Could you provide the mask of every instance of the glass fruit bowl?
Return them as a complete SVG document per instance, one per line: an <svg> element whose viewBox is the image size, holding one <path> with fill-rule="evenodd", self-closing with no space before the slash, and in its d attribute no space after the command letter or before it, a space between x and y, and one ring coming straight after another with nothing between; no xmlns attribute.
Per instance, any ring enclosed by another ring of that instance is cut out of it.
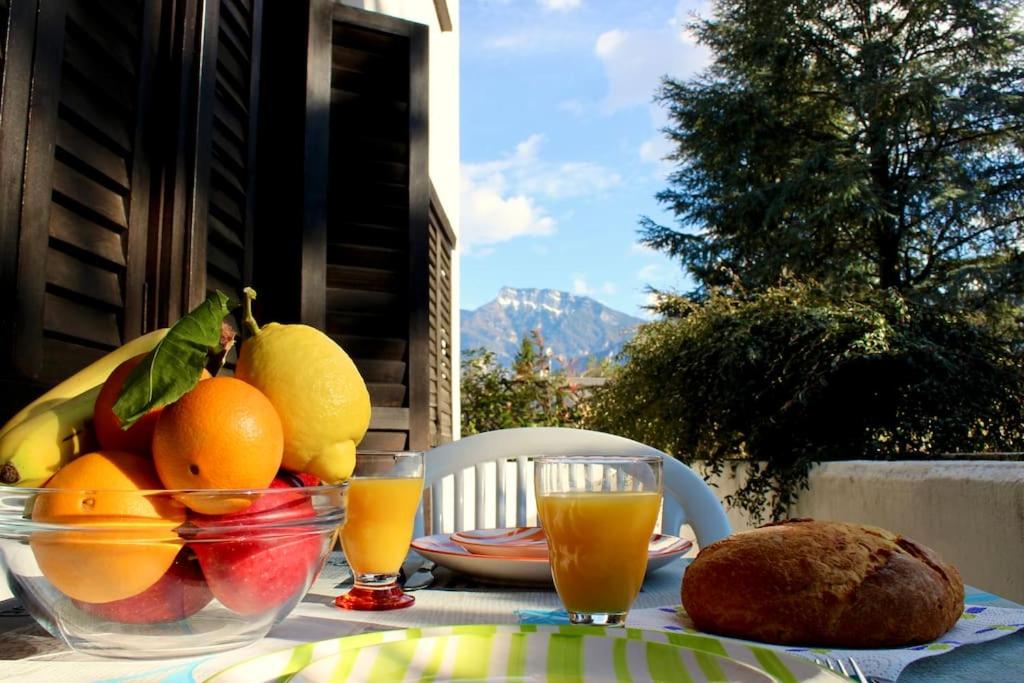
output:
<svg viewBox="0 0 1024 683"><path fill-rule="evenodd" d="M345 519L348 482L331 486L280 487L256 490L196 490L112 491L0 487L0 559L11 591L37 622L76 651L104 657L137 658L187 657L243 646L260 639L300 602L321 570ZM198 514L196 508L218 514Z"/></svg>

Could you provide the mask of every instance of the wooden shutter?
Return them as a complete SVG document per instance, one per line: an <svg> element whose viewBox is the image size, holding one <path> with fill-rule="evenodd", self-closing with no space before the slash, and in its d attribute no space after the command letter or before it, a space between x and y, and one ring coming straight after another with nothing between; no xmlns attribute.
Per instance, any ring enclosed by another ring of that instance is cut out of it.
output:
<svg viewBox="0 0 1024 683"><path fill-rule="evenodd" d="M426 209L425 88L426 50L425 26L336 6L332 44L331 75L329 205L326 269L326 330L350 353L367 383L373 407L373 422L361 447L386 449L423 448L427 443L426 237Z"/></svg>
<svg viewBox="0 0 1024 683"><path fill-rule="evenodd" d="M428 230L429 278L429 352L428 361L430 376L430 447L451 441L453 436L452 417L452 323L451 319L452 293L451 266L455 237L439 199L431 186Z"/></svg>
<svg viewBox="0 0 1024 683"><path fill-rule="evenodd" d="M24 10L25 0L16 0L12 11L11 0L0 0L0 297L9 302L14 299L13 283L17 267L18 224L21 201L21 181L23 170L25 124L28 93L27 63L20 67L8 58L16 36L31 34L34 23L34 6ZM13 405L36 392L19 385L13 367L12 349L14 329L13 316L0 314L0 392L6 399L0 402L0 419L8 412L3 406L7 404ZM19 7L23 18L19 33L11 32L10 25L16 24Z"/></svg>
<svg viewBox="0 0 1024 683"><path fill-rule="evenodd" d="M17 276L16 357L23 374L48 380L61 378L141 332L150 167L145 152L144 114L147 110L159 20L156 0L66 0L42 0L39 6L24 182L25 192L20 222Z"/></svg>
<svg viewBox="0 0 1024 683"><path fill-rule="evenodd" d="M210 106L207 210L205 220L205 294L217 289L237 298L241 297L241 289L252 282L253 205L254 201L256 120L262 0L222 0L209 4L213 9L212 23L217 29L212 38L207 58L213 65L213 72L205 85L213 94L206 98Z"/></svg>
<svg viewBox="0 0 1024 683"><path fill-rule="evenodd" d="M197 133L196 194L191 257L193 277L190 287L190 305L194 306L216 289L240 302L243 287L253 284L253 228L256 170L255 159L257 115L259 91L259 58L262 29L262 0L215 0L206 4L203 21L207 29L204 33L199 88L200 123ZM233 324L241 331L240 320L236 314ZM234 350L227 363L233 368Z"/></svg>

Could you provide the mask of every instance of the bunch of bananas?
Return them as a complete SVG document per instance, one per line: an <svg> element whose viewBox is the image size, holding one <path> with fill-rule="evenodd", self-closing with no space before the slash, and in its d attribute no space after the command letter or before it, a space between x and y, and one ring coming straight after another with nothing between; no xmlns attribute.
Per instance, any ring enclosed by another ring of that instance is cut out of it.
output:
<svg viewBox="0 0 1024 683"><path fill-rule="evenodd" d="M149 352L165 335L168 330L160 329L137 338L116 349L51 389L13 416L0 430L0 484L32 487L42 485L62 466L77 456L96 449L97 443L91 426L95 402L103 384L114 369L124 361L136 355Z"/></svg>

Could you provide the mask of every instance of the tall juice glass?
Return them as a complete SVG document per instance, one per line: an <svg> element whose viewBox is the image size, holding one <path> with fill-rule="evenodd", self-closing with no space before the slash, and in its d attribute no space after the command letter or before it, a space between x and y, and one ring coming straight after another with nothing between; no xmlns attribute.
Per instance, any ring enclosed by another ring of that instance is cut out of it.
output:
<svg viewBox="0 0 1024 683"><path fill-rule="evenodd" d="M539 519L548 541L550 563L557 592L573 624L624 625L626 615L640 589L647 568L649 543L654 530L662 498L662 460L656 456L546 456L535 460L535 489Z"/></svg>
<svg viewBox="0 0 1024 683"><path fill-rule="evenodd" d="M414 597L403 593L397 581L400 568L408 552L412 537L415 515L422 495L424 466L422 452L358 452L355 469L349 483L347 518L340 535L344 552L354 578L354 586L349 592L336 598L335 605L346 609L363 610L386 610L411 606L415 601Z"/></svg>

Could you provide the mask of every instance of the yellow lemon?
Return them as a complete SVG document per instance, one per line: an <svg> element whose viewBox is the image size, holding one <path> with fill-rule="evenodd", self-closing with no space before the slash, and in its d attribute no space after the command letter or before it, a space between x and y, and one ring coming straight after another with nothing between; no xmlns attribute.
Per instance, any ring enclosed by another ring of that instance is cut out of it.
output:
<svg viewBox="0 0 1024 683"><path fill-rule="evenodd" d="M354 468L356 445L361 441L369 426L371 409L369 395L364 381L352 360L342 348L321 331L307 325L270 323L259 329L247 310L246 323L256 333L242 344L234 376L254 386L269 399L280 417L284 434L283 468L296 472L307 472L330 484L349 479Z"/></svg>

